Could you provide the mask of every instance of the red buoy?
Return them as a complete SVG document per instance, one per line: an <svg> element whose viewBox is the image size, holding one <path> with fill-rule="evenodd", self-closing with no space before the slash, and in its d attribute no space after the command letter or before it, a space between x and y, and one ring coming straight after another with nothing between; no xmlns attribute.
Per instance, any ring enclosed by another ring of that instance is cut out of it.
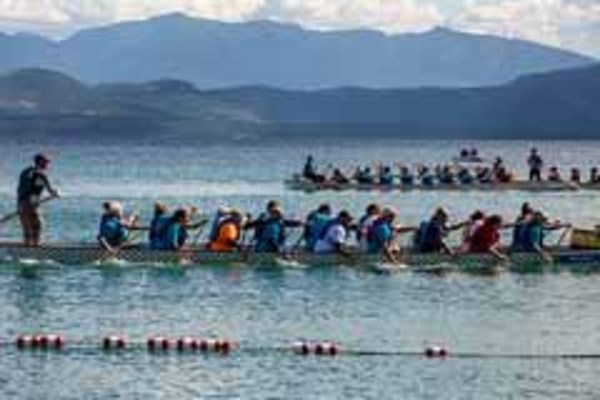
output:
<svg viewBox="0 0 600 400"><path fill-rule="evenodd" d="M443 358L448 356L448 352L444 347L440 346L430 346L426 348L424 353L426 357L431 358Z"/></svg>

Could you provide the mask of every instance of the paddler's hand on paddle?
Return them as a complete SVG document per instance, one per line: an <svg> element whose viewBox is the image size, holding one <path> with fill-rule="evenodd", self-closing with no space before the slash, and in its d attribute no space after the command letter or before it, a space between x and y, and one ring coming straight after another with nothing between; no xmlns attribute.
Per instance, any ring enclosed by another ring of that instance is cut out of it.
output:
<svg viewBox="0 0 600 400"><path fill-rule="evenodd" d="M52 189L48 191L50 192L49 193L51 198L58 199L62 197L58 191L59 190Z"/></svg>

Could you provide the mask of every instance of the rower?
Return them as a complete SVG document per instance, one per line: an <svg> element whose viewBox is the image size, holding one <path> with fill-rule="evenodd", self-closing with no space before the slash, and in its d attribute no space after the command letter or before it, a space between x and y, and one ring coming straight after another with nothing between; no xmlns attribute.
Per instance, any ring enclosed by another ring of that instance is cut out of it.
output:
<svg viewBox="0 0 600 400"><path fill-rule="evenodd" d="M322 231L320 236L314 248L314 252L318 254L324 254L337 253L346 256L350 256L350 252L347 243L350 236L350 231L353 218L348 211L343 210L339 212L338 216L327 224Z"/></svg>
<svg viewBox="0 0 600 400"><path fill-rule="evenodd" d="M478 166L476 170L476 178L479 183L485 184L489 184L493 182L493 175L491 169L488 167L482 167Z"/></svg>
<svg viewBox="0 0 600 400"><path fill-rule="evenodd" d="M530 169L529 176L529 181L541 181L542 177L541 176L544 163L536 148L532 148L529 156L527 160L528 165Z"/></svg>
<svg viewBox="0 0 600 400"><path fill-rule="evenodd" d="M356 177L357 183L367 185L371 185L375 183L375 177L374 177L370 167L366 167L363 169L358 168L358 173Z"/></svg>
<svg viewBox="0 0 600 400"><path fill-rule="evenodd" d="M438 174L438 178L441 184L450 185L454 184L455 179L454 175L451 170L451 169L448 165L444 165L441 169Z"/></svg>
<svg viewBox="0 0 600 400"><path fill-rule="evenodd" d="M154 213L153 218L150 225L149 234L150 249L158 249L162 248L163 243L165 239L163 237L170 219L171 218L167 215L168 209L166 205L160 202L156 202L154 205Z"/></svg>
<svg viewBox="0 0 600 400"><path fill-rule="evenodd" d="M36 154L33 165L28 167L21 172L17 192L17 197L18 211L23 233L23 241L26 246L39 246L41 238L43 227L40 211L41 199L42 195L45 189L52 198L58 198L60 193L52 186L46 172L51 161L45 154Z"/></svg>
<svg viewBox="0 0 600 400"><path fill-rule="evenodd" d="M548 175L548 181L553 182L558 182L562 181L562 179L559 171L557 167L556 166L552 166L549 170Z"/></svg>
<svg viewBox="0 0 600 400"><path fill-rule="evenodd" d="M358 242L360 247L362 251L367 251L368 247L368 235L371 230L373 224L381 215L381 209L379 205L375 203L366 206L365 213L359 220L358 225L356 231L356 238Z"/></svg>
<svg viewBox="0 0 600 400"><path fill-rule="evenodd" d="M176 210L166 225L161 246L161 250L175 251L180 250L185 247L188 235L187 234L187 227L190 220L190 210L185 208L181 208Z"/></svg>
<svg viewBox="0 0 600 400"><path fill-rule="evenodd" d="M484 224L486 216L481 210L477 210L471 214L464 227L463 231L463 235L462 244L460 248L462 252L466 252L470 251L471 243L474 233Z"/></svg>
<svg viewBox="0 0 600 400"><path fill-rule="evenodd" d="M414 243L415 248L418 252L425 253L439 253L454 254L451 248L444 241L445 237L452 231L462 228L465 224L463 223L450 226L448 223L448 213L442 208L438 208L433 215L430 220L422 223L415 234Z"/></svg>
<svg viewBox="0 0 600 400"><path fill-rule="evenodd" d="M120 203L114 201L112 202L107 202L103 204L103 214L100 221L98 239L101 245L107 250L111 251L122 246L127 242L129 235L129 230L136 225L137 216L133 215L127 218L123 218L123 209Z"/></svg>
<svg viewBox="0 0 600 400"><path fill-rule="evenodd" d="M335 183L341 185L345 185L350 183L350 182L349 178L345 176L343 172L338 168L337 168L333 170L333 172L331 180Z"/></svg>
<svg viewBox="0 0 600 400"><path fill-rule="evenodd" d="M229 210L227 213L220 216L218 225L211 235L207 248L209 251L224 252L228 252L242 249L243 243L241 243L242 233L242 228L246 222L243 214L239 211L234 209L235 210Z"/></svg>
<svg viewBox="0 0 600 400"><path fill-rule="evenodd" d="M489 253L501 260L506 260L509 258L498 250L499 248L501 236L500 231L503 225L502 217L498 215L493 215L486 218L484 222L480 227L476 229L470 241L469 253Z"/></svg>
<svg viewBox="0 0 600 400"><path fill-rule="evenodd" d="M266 213L261 214L257 220L247 223L245 227L247 229L253 228L255 230L254 243L254 248L255 252L277 253L285 250L286 234L286 228L298 227L302 226L302 222L294 220L289 220L284 218L280 204L276 201L270 201L267 205Z"/></svg>
<svg viewBox="0 0 600 400"><path fill-rule="evenodd" d="M548 262L552 262L552 257L549 252L545 249L544 243L545 231L561 229L570 227L570 224L562 224L559 222L550 223L542 211L534 211L527 215L527 219L523 221L519 230L515 236L515 241L513 244L513 251L532 253L538 253L542 258Z"/></svg>
<svg viewBox="0 0 600 400"><path fill-rule="evenodd" d="M397 254L399 250L394 242L396 235L409 232L414 232L416 228L403 228L395 225L395 221L399 212L392 208L385 208L381 215L373 224L369 232L367 240L368 244L367 251L370 254L382 254L387 262L398 263Z"/></svg>
<svg viewBox="0 0 600 400"><path fill-rule="evenodd" d="M469 185L473 184L474 180L474 178L468 168L462 167L459 171L457 175L457 177L459 181L462 185Z"/></svg>
<svg viewBox="0 0 600 400"><path fill-rule="evenodd" d="M305 243L305 249L310 252L315 251L315 246L323 234L323 232L332 219L332 213L331 206L326 203L321 205L307 216L304 228L303 239Z"/></svg>
<svg viewBox="0 0 600 400"><path fill-rule="evenodd" d="M303 171L303 177L308 180L317 183L321 183L325 181L325 176L318 174L314 161L314 157L311 155L309 155L306 160L306 162Z"/></svg>
<svg viewBox="0 0 600 400"><path fill-rule="evenodd" d="M570 178L570 182L577 184L580 184L581 182L581 172L579 168L573 168L571 169Z"/></svg>
<svg viewBox="0 0 600 400"><path fill-rule="evenodd" d="M421 166L419 173L419 177L421 182L422 187L430 188L434 186L435 184L435 179L434 174L432 174L429 168L425 166Z"/></svg>
<svg viewBox="0 0 600 400"><path fill-rule="evenodd" d="M391 168L388 166L383 166L380 168L379 175L379 184L383 186L389 186L393 184L394 177Z"/></svg>
<svg viewBox="0 0 600 400"><path fill-rule="evenodd" d="M408 167L404 166L400 166L400 181L402 185L407 187L411 187L414 185L415 179L414 175L413 174Z"/></svg>
<svg viewBox="0 0 600 400"><path fill-rule="evenodd" d="M600 181L600 177L599 172L597 167L592 167L590 170L590 183L595 184L599 183Z"/></svg>

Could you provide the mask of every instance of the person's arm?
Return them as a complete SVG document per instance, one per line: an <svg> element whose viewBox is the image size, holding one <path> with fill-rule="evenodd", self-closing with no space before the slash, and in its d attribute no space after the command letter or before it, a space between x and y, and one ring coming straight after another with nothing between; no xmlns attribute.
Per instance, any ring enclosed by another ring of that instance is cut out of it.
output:
<svg viewBox="0 0 600 400"><path fill-rule="evenodd" d="M409 233L413 233L417 231L418 229L418 227L395 227L394 230L395 233L399 235L401 235Z"/></svg>
<svg viewBox="0 0 600 400"><path fill-rule="evenodd" d="M305 224L301 221L299 220L295 220L287 219L283 221L283 223L284 227L289 228L296 228L301 227Z"/></svg>
<svg viewBox="0 0 600 400"><path fill-rule="evenodd" d="M533 249L541 258L547 262L551 263L553 262L553 258L549 252L548 252L542 247L541 242L543 227L538 229L533 229L531 233L532 237L530 238L533 245Z"/></svg>
<svg viewBox="0 0 600 400"><path fill-rule="evenodd" d="M51 196L56 198L60 197L59 192L55 189L51 183L49 178L48 177L45 173L38 172L40 178L42 179L44 188L47 190L50 195Z"/></svg>
<svg viewBox="0 0 600 400"><path fill-rule="evenodd" d="M499 243L494 244L489 250L489 254L490 252L493 256L502 261L508 261L509 259L510 258L499 250Z"/></svg>

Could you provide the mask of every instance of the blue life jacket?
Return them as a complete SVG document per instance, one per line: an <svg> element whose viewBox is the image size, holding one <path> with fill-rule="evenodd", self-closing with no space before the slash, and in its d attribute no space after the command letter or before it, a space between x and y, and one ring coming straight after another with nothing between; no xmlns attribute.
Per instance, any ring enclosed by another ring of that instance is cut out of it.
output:
<svg viewBox="0 0 600 400"><path fill-rule="evenodd" d="M162 250L176 250L182 246L185 242L187 234L184 227L179 223L171 219L170 220L166 227L161 247Z"/></svg>
<svg viewBox="0 0 600 400"><path fill-rule="evenodd" d="M438 252L440 251L440 243L442 242L443 228L440 224L434 221L429 221L421 223L414 237L414 246L416 250L423 253Z"/></svg>
<svg viewBox="0 0 600 400"><path fill-rule="evenodd" d="M152 249L162 249L164 244L166 231L171 220L171 218L165 215L164 215L153 218L151 222L149 235L150 247Z"/></svg>
<svg viewBox="0 0 600 400"><path fill-rule="evenodd" d="M543 247L544 234L543 229L539 224L520 224L515 227L513 238L513 250L525 252L536 252L536 246Z"/></svg>
<svg viewBox="0 0 600 400"><path fill-rule="evenodd" d="M423 186L431 187L434 186L435 183L434 176L430 174L429 174L422 176L421 181Z"/></svg>
<svg viewBox="0 0 600 400"><path fill-rule="evenodd" d="M367 247L369 253L378 253L382 251L386 243L388 243L393 237L393 232L391 227L389 223L382 218L375 221L373 225L369 231L367 241L368 246Z"/></svg>
<svg viewBox="0 0 600 400"><path fill-rule="evenodd" d="M118 217L103 215L101 219L98 238L103 239L111 246L119 246L126 242L128 234L127 228L123 225Z"/></svg>
<svg viewBox="0 0 600 400"><path fill-rule="evenodd" d="M309 251L313 251L315 246L317 242L321 237L324 231L325 233L329 223L332 219L331 216L321 213L315 212L308 216L307 222L304 233L304 238L306 245L306 249Z"/></svg>
<svg viewBox="0 0 600 400"><path fill-rule="evenodd" d="M402 184L406 186L410 186L414 185L414 183L415 179L413 175L402 175L400 179Z"/></svg>
<svg viewBox="0 0 600 400"><path fill-rule="evenodd" d="M390 171L386 172L382 172L380 175L379 180L381 185L392 185L393 183L393 173Z"/></svg>
<svg viewBox="0 0 600 400"><path fill-rule="evenodd" d="M255 251L260 252L279 252L285 243L285 229L283 220L280 218L271 218L266 216L262 220L258 222L257 229L255 231Z"/></svg>

